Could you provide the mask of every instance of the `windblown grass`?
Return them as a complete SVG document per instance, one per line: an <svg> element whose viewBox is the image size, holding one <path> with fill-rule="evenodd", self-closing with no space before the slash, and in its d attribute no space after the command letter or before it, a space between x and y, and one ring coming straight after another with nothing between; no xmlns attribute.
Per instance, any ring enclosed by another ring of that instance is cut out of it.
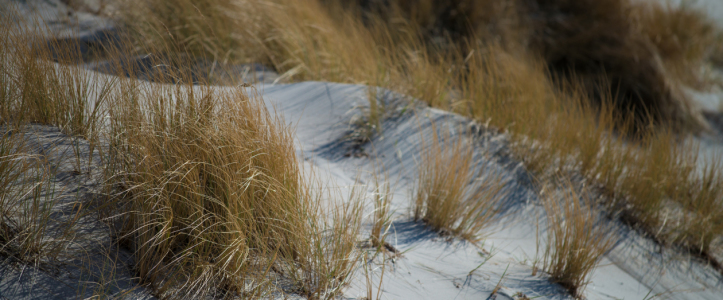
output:
<svg viewBox="0 0 723 300"><path fill-rule="evenodd" d="M178 60L191 61L202 56L218 62L263 62L279 70L286 80L324 80L361 83L389 88L512 133L515 153L540 177L583 173L589 182L607 196L608 204L627 221L642 228L662 242L680 244L710 259L712 241L723 234L720 168L711 167L699 173L696 146L681 146L678 127L694 127L695 119L677 96L659 70L673 67L649 61L627 65L631 52L647 59L646 39L629 23L616 24L620 12L632 12L620 0L595 5L590 15L577 15L584 3L546 1L542 13L561 7L569 19L589 26L596 17L614 26L610 32L598 28L593 34L574 34L588 27L569 23L544 25L566 34L559 39L531 40L539 54L509 48L526 35L524 26L498 24L496 31L516 30L513 38L495 39L496 34L480 33L465 40L431 39L426 35L444 24L420 17L435 11L421 6L415 17L390 19L312 0L259 0L210 2L185 0L172 3L156 0L134 17L142 38L140 43L174 58L174 51L189 53ZM279 150L289 156L287 137L270 137L285 132L272 118L254 109L261 107L240 90L222 94L189 86L188 74L180 70L171 81L178 85L157 89L129 81L118 82L118 93L107 96L111 149L106 155L112 180L124 191L121 203L132 212L124 214L126 236L139 255L154 261L139 260L138 273L165 295L192 295L221 278L223 291L254 294L236 278L265 278L275 273L293 277L301 293L318 296L338 288L358 258L353 255L354 207L341 208L334 216L348 222L309 223L320 209L308 186L288 164L295 159L271 156ZM84 106L90 93L105 94L103 86L92 88L78 69L47 63L37 43L16 43L24 38L2 27L8 34L2 40L2 64L0 109L3 122L35 122L54 124L80 136L97 131L98 106ZM427 177L436 189L421 193L418 218L431 220L451 211L475 190L463 185L445 184L440 174L448 174L430 154ZM468 238L478 223L470 216L451 214L439 229ZM629 98L631 94L655 95L662 91L665 100L658 110L648 108L644 98ZM606 58L605 63L568 73L569 62L558 58L572 57L575 66L586 66L589 57ZM321 232L330 225L333 236L302 241L297 232ZM602 35L622 44L621 48L597 48L593 41ZM628 76L643 83L644 91L619 86ZM438 154L455 158L463 167L467 154L439 149ZM612 63L611 78L591 72ZM250 228L253 236L227 233L233 228ZM272 127L257 126L229 112L237 113ZM575 52L569 42L580 42L589 52ZM499 8L515 16L520 7ZM631 99L640 108L628 113ZM664 50L667 37L654 46ZM224 114L217 101L232 109ZM239 154L239 149L254 151L255 155ZM625 141L624 136L636 136L637 142ZM627 73L620 65L637 68ZM636 77L641 72L654 75Z"/></svg>
<svg viewBox="0 0 723 300"><path fill-rule="evenodd" d="M231 14L240 25L232 36L243 42L236 60L261 62L273 66L287 80L321 80L360 83L387 88L420 99L433 106L454 111L513 134L515 154L540 177L584 174L591 185L607 196L607 204L615 211L621 211L624 220L642 228L659 241L707 251L710 239L723 234L716 225L702 232L690 222L671 222L670 218L689 217L698 220L721 220L718 209L701 210L693 207L719 207L722 193L710 187L723 185L719 169L707 169L703 179L695 167L701 160L694 151L698 146L681 143L680 133L706 127L680 93L676 77L670 75L678 61L694 70L696 63L716 56L708 20L700 18L694 23L685 8L640 9L623 0L595 1L520 1L506 6L485 1L391 1L393 8L380 13L380 9L333 1L299 0L247 0L236 2L242 10L199 9L205 17L224 19ZM669 48L685 29L692 29L696 43ZM201 31L192 36L213 36L212 31L196 26ZM137 20L164 19L152 13ZM526 18L531 13L541 16L533 22ZM671 205L682 208L674 214L668 209ZM463 16L456 19L450 14L454 11ZM151 26L159 34L163 27Z"/></svg>
<svg viewBox="0 0 723 300"><path fill-rule="evenodd" d="M170 1L135 1L123 0L121 7L126 8L133 7L133 9L125 9L122 17L127 24L135 27L135 33L141 34L136 46L142 49L171 49L189 54L193 56L210 58L218 62L225 62L237 60L243 54L236 51L244 51L242 39L238 37L237 29L243 24L232 13L244 9L243 3L226 0L216 1L194 0Z"/></svg>
<svg viewBox="0 0 723 300"><path fill-rule="evenodd" d="M665 65L667 73L676 79L693 88L704 90L711 85L710 79L705 75L708 65L723 56L723 33L709 19L704 13L694 9L688 3L675 6L669 3L665 5L657 3L652 3L645 5L640 4L633 7L632 17L636 18L638 29L643 35L654 47Z"/></svg>
<svg viewBox="0 0 723 300"><path fill-rule="evenodd" d="M531 21L530 46L540 55L554 75L564 78L577 78L585 89L590 99L598 101L605 100L597 96L599 85L608 86L615 94L614 108L620 115L631 114L634 118L633 128L635 135L648 130L650 125L667 127L685 132L701 130L705 126L699 115L689 107L688 99L679 90L677 83L672 82L665 72L665 66L656 59L657 50L647 42L637 30L631 14L631 3L627 0L583 1L557 0L553 1L537 1L536 8L531 8L532 14L542 16Z"/></svg>
<svg viewBox="0 0 723 300"><path fill-rule="evenodd" d="M600 83L610 85L616 94L616 110L622 114L632 113L635 118L637 130L646 130L649 121L681 130L699 130L705 126L697 113L686 105L688 98L678 90L678 80L691 85L693 79L701 77L700 66L702 61L709 61L714 52L720 53L720 31L704 14L696 12L684 5L664 8L659 4L636 3L626 0L582 1L557 0L481 1L395 0L391 1L351 1L354 6L368 14L378 15L391 28L397 27L400 19L408 20L412 29L420 34L424 42L446 51L461 45L464 53L477 48L464 45L468 39L487 45L501 45L508 53L536 56L543 60L549 71L557 77L552 80L578 78L592 101L601 101L597 96ZM686 76L671 76L673 72ZM686 53L683 57L673 52Z"/></svg>
<svg viewBox="0 0 723 300"><path fill-rule="evenodd" d="M29 24L14 23L14 5L9 5L0 22L0 131L0 254L36 266L52 261L68 246L73 237L77 218L59 218L55 206L59 201L58 197L63 191L56 190L55 178L58 167L48 163L47 157L56 154L50 146L37 153L27 145L27 123L38 123L58 126L67 134L93 139L97 136L98 105L89 100L94 96L102 102L112 84L107 82L93 81L90 72L71 66L59 66L51 62L53 45L43 40L42 21L32 19ZM67 58L79 55L74 51L64 51L62 55Z"/></svg>
<svg viewBox="0 0 723 300"><path fill-rule="evenodd" d="M184 0L170 4L163 0L153 0L141 5L148 8L132 15L144 44L171 43L193 54L199 54L220 62L259 62L271 65L290 79L359 82L393 88L419 98L448 97L450 88L460 88L443 74L455 69L466 70L465 63L449 61L445 54L466 56L470 51L484 51L485 47L497 45L520 59L529 56L542 60L545 68L553 74L552 81L576 79L591 102L602 102L608 87L617 94L613 107L620 114L633 116L633 129L644 134L650 124L686 131L703 129L706 125L679 89L676 78L690 84L702 61L713 58L715 52L720 52L720 33L708 19L683 7L663 9L655 5L630 4L628 0L582 1L512 1L502 4L495 1L466 1L406 0L386 1L254 0L209 2L201 0ZM682 32L694 32L685 47L680 41Z"/></svg>
<svg viewBox="0 0 723 300"><path fill-rule="evenodd" d="M134 269L140 279L158 296L172 298L195 298L207 295L259 298L278 291L277 282L284 282L285 290L315 299L331 298L338 294L360 262L356 246L361 218L360 196L354 192L346 203L339 203L337 194L325 194L320 184L302 176L293 143L292 130L280 119L270 113L257 95L249 96L244 88L220 89L192 85L194 79L188 68L176 68L192 60L187 57L166 55L153 66L167 66L146 72L123 60L129 58L128 44L105 50L119 53L116 69L120 75L109 81L87 70L52 62L76 63L82 61L76 44L48 44L39 32L18 30L3 18L2 59L0 79L3 85L0 107L2 123L15 129L32 122L61 127L67 133L99 142L108 200L97 208L117 229L118 242L134 250ZM22 256L29 257L32 246L43 241L42 223L52 201L24 201L25 192L33 199L41 199L46 189L42 172L33 173L26 159L13 156L16 135L3 135L2 143L2 238L2 252L22 241ZM37 173L38 177L29 178L30 192L5 187ZM150 81L173 82L173 85L160 85L136 80L141 76ZM149 45L155 49L171 49L176 45ZM21 222L15 220L21 207L25 209Z"/></svg>
<svg viewBox="0 0 723 300"><path fill-rule="evenodd" d="M78 135L88 139L95 135L98 127L97 120L102 113L100 110L113 85L113 81L103 80L96 80L98 76L88 70L79 67L55 64L51 60L79 62L81 54L78 50L78 45L73 46L45 40L45 36L36 32L31 28L44 26L38 21L34 24L25 24L26 30L12 29L7 19L0 25L3 35L1 46L2 54L1 79L3 90L0 99L0 120L6 124L38 123L58 126L68 135Z"/></svg>
<svg viewBox="0 0 723 300"><path fill-rule="evenodd" d="M591 208L589 203L583 199L575 192L573 187L569 186L562 191L562 199L553 195L546 195L544 204L547 215L547 242L544 255L543 269L550 274L550 279L568 289L575 298L583 298L583 291L588 282L589 275L593 272L599 260L612 246L614 241L613 236L598 224L598 216Z"/></svg>
<svg viewBox="0 0 723 300"><path fill-rule="evenodd" d="M462 137L452 141L447 135L443 140L435 133L422 158L412 206L414 219L423 221L432 229L443 235L456 236L475 242L479 240L479 232L494 219L497 213L497 208L503 195L502 189L504 185L500 178L478 178L477 166L472 147Z"/></svg>
<svg viewBox="0 0 723 300"><path fill-rule="evenodd" d="M48 172L36 158L23 152L23 140L12 134L2 132L0 139L0 255L14 258L20 261L38 265L42 259L53 253L52 244L44 235L48 227L53 197L52 184Z"/></svg>
<svg viewBox="0 0 723 300"><path fill-rule="evenodd" d="M205 293L237 294L242 296L257 297L267 294L272 275L290 278L300 293L313 298L324 298L336 294L358 262L355 246L359 223L359 205L353 199L348 205L321 207L320 194L313 192L311 182L301 177L290 129L280 120L270 114L257 96L248 96L242 88L218 91L206 86L197 87L180 83L173 86L149 85L129 80L121 83L122 93L109 104L111 149L112 182L121 187L119 197L124 225L121 233L138 256L136 268L141 278L162 295L177 297L198 296Z"/></svg>

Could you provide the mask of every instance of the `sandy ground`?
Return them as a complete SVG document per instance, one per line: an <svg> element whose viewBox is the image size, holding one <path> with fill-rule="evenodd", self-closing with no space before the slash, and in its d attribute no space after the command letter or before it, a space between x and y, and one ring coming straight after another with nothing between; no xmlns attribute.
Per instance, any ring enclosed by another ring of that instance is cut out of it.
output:
<svg viewBox="0 0 723 300"><path fill-rule="evenodd" d="M532 274L532 264L540 259L537 245L545 240L544 234L538 237L536 232L545 232L544 210L520 163L508 155L506 135L457 115L427 107L394 93L382 91L378 100L387 108L381 131L370 143L358 144L351 138L358 129L355 125L369 105L366 86L313 82L275 84L273 74L265 73L269 79L248 89L250 93L260 95L268 106L296 128L296 145L303 167L314 170L326 187L344 190L355 184L371 185L373 173L383 169L392 185L394 221L387 241L403 253L393 257L378 257L366 265L373 283L374 297L381 288L381 299L516 299L523 295L537 299L570 299L563 288L549 282L543 273ZM506 194L500 219L484 232L486 238L481 246L442 238L410 219L409 209L424 139L429 139L433 130L448 131L452 139L463 138L476 145L475 157L482 177L498 176L504 179ZM616 241L615 247L602 259L584 294L589 299L722 299L723 282L718 272L689 256L659 246L618 222L605 219L603 226L609 226ZM86 216L80 228L84 238L62 256L66 259L43 266L31 266L0 259L0 299L51 299L84 298L96 292L131 299L152 299L147 290L137 285L129 266L133 256L114 246L97 216ZM81 157L91 157L85 142L64 135L53 127L33 126L25 134L32 145L33 153L47 157L47 162L61 170L53 179L61 196L55 211L60 218L71 216L74 202L92 203L99 183L94 181L99 170L91 168L78 174L72 162L76 152L87 151ZM349 287L344 292L344 298L359 299L367 296L367 285L364 268L360 267ZM39 4L48 18L56 18L66 8L59 1L27 1ZM81 38L94 34L93 28L106 29L108 24L89 15L89 26ZM366 226L370 226L372 203L367 203ZM94 75L94 80L107 80L106 75Z"/></svg>
<svg viewBox="0 0 723 300"><path fill-rule="evenodd" d="M350 132L349 122L366 104L366 87L318 82L307 82L295 84L259 87L265 100L289 121L297 126L297 139L305 159L340 182L352 182L357 174L370 174L381 165L386 170L395 190L392 206L397 213L389 242L405 254L387 265L382 286L384 299L487 299L499 282L502 288L497 296L508 300L518 293L543 299L558 299L567 297L564 291L548 282L544 275L532 276L532 264L536 257L536 230L545 231L544 219L537 223L534 216L544 216L537 195L529 186L520 165L506 156L506 136L484 128L475 130L479 164L486 176L501 176L508 181L502 220L486 231L488 235L482 250L469 243L446 241L411 220L408 211L422 145L421 137L430 137L432 130L450 130L453 137L460 132L449 128L471 128L469 120L440 110L421 107L390 116L383 124L383 134L364 147L369 157L346 156L351 149L345 138ZM673 251L660 251L655 244L616 222L607 221L617 239L616 246L600 263L600 267L592 276L586 295L590 299L642 299L656 294L663 299L719 299L723 293L723 285L716 271ZM365 297L367 283L359 277L345 294L351 297ZM390 93L382 98L393 111L401 112L409 104ZM381 266L376 264L375 279L381 277ZM469 272L485 261L484 265L474 272ZM362 182L372 180L362 176Z"/></svg>

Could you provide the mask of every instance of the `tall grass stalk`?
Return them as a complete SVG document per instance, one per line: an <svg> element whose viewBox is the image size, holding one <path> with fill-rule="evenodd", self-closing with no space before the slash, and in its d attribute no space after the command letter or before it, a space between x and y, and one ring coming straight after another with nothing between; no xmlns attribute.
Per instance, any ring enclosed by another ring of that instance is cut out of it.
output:
<svg viewBox="0 0 723 300"><path fill-rule="evenodd" d="M393 196L391 190L391 186L389 182L380 183L375 174L375 188L372 196L373 198L374 209L373 214L372 228L370 236L371 245L381 252L385 246L385 242L386 236L392 225L392 218L390 208Z"/></svg>

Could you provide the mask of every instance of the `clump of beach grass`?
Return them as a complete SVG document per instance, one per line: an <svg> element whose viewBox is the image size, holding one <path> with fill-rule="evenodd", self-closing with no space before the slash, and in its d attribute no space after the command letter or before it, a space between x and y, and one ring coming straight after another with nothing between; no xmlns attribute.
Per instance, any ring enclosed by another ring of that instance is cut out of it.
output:
<svg viewBox="0 0 723 300"><path fill-rule="evenodd" d="M599 218L588 201L580 198L584 196L577 193L571 185L567 183L562 185L567 187L560 191L562 197L557 197L557 193L553 190L544 195L544 206L547 213L547 242L545 248L543 263L543 268L550 276L550 280L563 286L576 298L583 298L583 291L589 281L589 277L596 267L599 260L612 246L615 240L605 227L599 224Z"/></svg>
<svg viewBox="0 0 723 300"><path fill-rule="evenodd" d="M4 87L0 95L0 119L3 123L17 126L28 123L37 123L58 126L66 134L79 136L91 140L97 135L98 119L102 113L103 104L114 84L113 80L106 80L92 71L75 66L58 64L53 61L66 61L78 62L82 61L78 43L63 44L37 32L45 25L39 20L34 20L29 24L13 25L9 16L0 26L3 37L0 46L1 52L0 56L2 73L0 80ZM8 14L12 14L12 6Z"/></svg>
<svg viewBox="0 0 723 300"><path fill-rule="evenodd" d="M427 226L443 235L458 237L475 242L479 241L480 231L488 225L496 216L497 206L504 195L503 189L504 183L499 177L486 178L476 170L477 164L472 147L466 139L460 138L451 139L449 135L445 135L445 139L440 139L436 129L431 139L426 145L421 159L415 193L412 200L412 208L414 219L423 221Z"/></svg>
<svg viewBox="0 0 723 300"><path fill-rule="evenodd" d="M358 260L354 247L359 224L356 202L331 208L321 208L319 194L312 191L311 183L303 178L299 169L290 129L279 119L268 112L259 97L247 95L242 88L219 92L209 87L179 83L173 86L158 86L128 80L121 83L122 92L109 105L112 167L115 171L108 180L120 187L117 202L123 212L121 234L137 255L136 269L141 279L160 294L178 297L208 293L213 291L254 297L268 293L271 275L291 278L299 293L312 297L326 297L339 291Z"/></svg>

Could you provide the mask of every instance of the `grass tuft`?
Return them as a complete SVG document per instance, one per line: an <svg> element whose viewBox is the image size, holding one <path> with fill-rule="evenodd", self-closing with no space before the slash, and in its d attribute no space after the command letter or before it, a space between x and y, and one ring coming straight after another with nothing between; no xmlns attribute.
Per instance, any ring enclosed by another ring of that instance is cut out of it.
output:
<svg viewBox="0 0 723 300"><path fill-rule="evenodd" d="M161 294L177 297L192 296L212 292L211 286L226 292L242 295L257 292L247 286L261 286L270 279L269 269L292 279L299 292L314 298L336 291L345 282L358 259L354 253L355 235L359 228L358 208L353 204L327 209L320 207L320 196L312 193L312 186L301 177L290 129L279 119L270 114L258 97L249 97L241 87L226 91L188 85L160 86L124 81L121 88L125 92L112 101L109 110L113 122L110 129L113 175L109 180L121 188L119 201L125 226L121 232L138 257L136 268L141 278Z"/></svg>
<svg viewBox="0 0 723 300"><path fill-rule="evenodd" d="M583 291L588 282L588 278L595 268L600 258L612 247L614 240L608 231L598 223L598 216L587 203L580 199L580 196L568 182L568 187L561 191L562 199L549 194L545 198L544 203L547 214L547 233L548 239L544 254L543 269L550 274L550 280L566 288L575 298L583 298Z"/></svg>
<svg viewBox="0 0 723 300"><path fill-rule="evenodd" d="M475 170L477 166L472 147L462 138L452 139L448 136L441 140L435 130L432 139L431 144L427 145L422 157L416 189L412 204L414 219L423 221L432 229L443 235L456 236L474 242L479 241L479 232L496 217L496 208L504 194L502 190L504 186L501 178L479 178Z"/></svg>

